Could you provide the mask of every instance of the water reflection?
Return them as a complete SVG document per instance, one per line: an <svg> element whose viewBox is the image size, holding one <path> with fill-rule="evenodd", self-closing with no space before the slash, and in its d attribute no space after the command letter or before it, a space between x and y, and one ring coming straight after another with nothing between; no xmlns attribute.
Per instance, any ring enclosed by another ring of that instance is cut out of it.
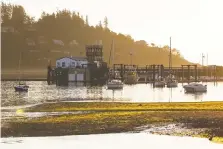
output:
<svg viewBox="0 0 223 149"><path fill-rule="evenodd" d="M30 86L28 93L23 93L15 92L13 86L16 85L16 82L10 81L3 81L1 86L2 90L1 95L1 100L2 106L15 106L22 105L33 104L58 100L63 101L96 101L94 100L103 101L107 101L140 102L188 102L211 101L222 101L223 98L221 93L223 89L223 82L215 83L207 83L208 89L207 93L198 93L194 94L189 93L185 93L183 87L184 84L180 85L176 88L153 88L152 84L124 85L123 90L107 90L105 86L92 86L86 85L82 83L71 83L67 86L60 87L53 85L49 85L45 82L39 81L29 81L25 83Z"/></svg>

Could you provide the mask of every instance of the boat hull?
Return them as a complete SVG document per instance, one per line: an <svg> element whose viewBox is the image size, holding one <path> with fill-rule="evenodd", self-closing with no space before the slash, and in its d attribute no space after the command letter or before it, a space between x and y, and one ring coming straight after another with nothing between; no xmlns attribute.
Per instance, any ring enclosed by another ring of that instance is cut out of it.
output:
<svg viewBox="0 0 223 149"><path fill-rule="evenodd" d="M207 92L207 88L197 88L189 87L185 87L184 86L185 92L192 92L190 93L199 92Z"/></svg>
<svg viewBox="0 0 223 149"><path fill-rule="evenodd" d="M14 87L15 91L18 92L27 92L28 91L28 87L27 86L21 87L22 86L20 86Z"/></svg>
<svg viewBox="0 0 223 149"><path fill-rule="evenodd" d="M178 87L178 83L176 82L167 82L167 87L171 88L172 87Z"/></svg>
<svg viewBox="0 0 223 149"><path fill-rule="evenodd" d="M195 83L187 85L184 86L185 92L207 92L207 85L197 84L198 83Z"/></svg>
<svg viewBox="0 0 223 149"><path fill-rule="evenodd" d="M107 84L107 89L123 89L123 85L121 84Z"/></svg>
<svg viewBox="0 0 223 149"><path fill-rule="evenodd" d="M154 85L154 87L165 87L165 82L155 82Z"/></svg>

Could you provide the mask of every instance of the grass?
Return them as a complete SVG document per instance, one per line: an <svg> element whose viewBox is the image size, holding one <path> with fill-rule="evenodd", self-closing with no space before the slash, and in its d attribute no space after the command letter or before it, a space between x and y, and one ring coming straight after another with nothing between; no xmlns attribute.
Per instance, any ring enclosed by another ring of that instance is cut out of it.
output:
<svg viewBox="0 0 223 149"><path fill-rule="evenodd" d="M113 133L135 131L137 127L148 125L151 126L160 126L161 124L176 123L183 123L188 129L199 128L204 128L208 130L206 133L202 132L195 136L204 137L214 136L213 139L214 142L222 142L223 134L223 102L214 102L192 103L125 103L103 102L79 102L71 103L73 102L66 103L49 103L32 107L24 110L25 111L34 112L45 111L43 112L58 111L92 111L92 113L73 114L57 116L51 116L31 119L27 118L13 119L3 122L8 127L2 127L2 136L48 136L69 135L88 134L109 133ZM181 135L185 135L183 131Z"/></svg>
<svg viewBox="0 0 223 149"><path fill-rule="evenodd" d="M204 110L219 111L223 110L223 102L207 102L187 103L129 103L109 102L61 102L63 103L60 102L56 103L48 103L40 105L39 105L26 109L26 111L33 112L52 112L73 111L174 111L185 111Z"/></svg>

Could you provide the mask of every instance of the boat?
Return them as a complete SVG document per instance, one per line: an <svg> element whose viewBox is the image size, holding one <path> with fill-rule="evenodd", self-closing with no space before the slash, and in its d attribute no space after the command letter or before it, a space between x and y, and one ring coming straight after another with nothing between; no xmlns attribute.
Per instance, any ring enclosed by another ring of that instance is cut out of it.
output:
<svg viewBox="0 0 223 149"><path fill-rule="evenodd" d="M164 81L158 80L160 81L156 81L154 84L154 87L165 87L165 83L166 84Z"/></svg>
<svg viewBox="0 0 223 149"><path fill-rule="evenodd" d="M113 79L107 82L107 89L123 89L123 84L121 80Z"/></svg>
<svg viewBox="0 0 223 149"><path fill-rule="evenodd" d="M139 77L137 72L136 69L132 63L132 59L133 51L132 50L130 51L131 63L130 61L131 66L130 71L126 73L125 72L124 79L124 83L127 84L134 84L138 83Z"/></svg>
<svg viewBox="0 0 223 149"><path fill-rule="evenodd" d="M137 83L139 79L138 75L136 71L129 71L131 72L127 72L124 77L124 83L127 84L136 84Z"/></svg>
<svg viewBox="0 0 223 149"><path fill-rule="evenodd" d="M185 92L207 92L207 85L204 85L200 83L191 83L187 85L184 85L183 87L185 90Z"/></svg>
<svg viewBox="0 0 223 149"><path fill-rule="evenodd" d="M177 80L172 80L172 79L168 81L167 81L166 85L167 83L167 87L171 88L174 87L178 87L178 83Z"/></svg>
<svg viewBox="0 0 223 149"><path fill-rule="evenodd" d="M19 85L15 86L14 87L15 91L18 92L27 92L29 87L29 86L24 83L21 83L20 80L21 73L20 69L21 61L21 57L22 53L20 52L19 66L19 73L20 71L19 76Z"/></svg>
<svg viewBox="0 0 223 149"><path fill-rule="evenodd" d="M20 92L27 92L29 87L28 85L23 84L19 84L19 85L14 87L15 91Z"/></svg>
<svg viewBox="0 0 223 149"><path fill-rule="evenodd" d="M178 87L178 83L177 80L175 80L174 76L172 74L172 57L171 42L171 36L170 39L170 46L169 61L169 76L167 81L166 82L168 88L177 87Z"/></svg>
<svg viewBox="0 0 223 149"><path fill-rule="evenodd" d="M107 83L107 89L122 89L123 87L123 82L121 80L115 79L115 77L116 73L114 69L113 70L111 76L112 74L114 78L110 79L109 80ZM114 63L114 41L112 41L112 46L111 50L113 51L112 58L112 63ZM111 78L111 77L112 76L108 77Z"/></svg>

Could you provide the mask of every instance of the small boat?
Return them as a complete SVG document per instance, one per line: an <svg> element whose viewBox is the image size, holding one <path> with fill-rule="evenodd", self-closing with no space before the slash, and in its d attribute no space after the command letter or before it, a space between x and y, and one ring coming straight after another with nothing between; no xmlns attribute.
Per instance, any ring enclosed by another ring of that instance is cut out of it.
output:
<svg viewBox="0 0 223 149"><path fill-rule="evenodd" d="M186 92L206 92L207 90L207 85L205 85L198 83L189 83L191 84L185 85L182 87L184 88Z"/></svg>
<svg viewBox="0 0 223 149"><path fill-rule="evenodd" d="M20 78L21 72L20 72L19 77L19 85L14 87L15 91L18 92L27 92L29 87L29 86L24 84L20 82ZM21 61L21 57L22 53L20 52L19 66L19 72L20 70Z"/></svg>
<svg viewBox="0 0 223 149"><path fill-rule="evenodd" d="M107 83L107 89L123 89L123 82L120 80L112 78L113 79L110 79ZM112 58L113 56L112 63L114 63L114 40L112 40L112 46L111 51L113 51ZM113 73L113 77L115 77L116 73L114 69L113 68L112 75ZM110 76L109 78L111 78Z"/></svg>
<svg viewBox="0 0 223 149"><path fill-rule="evenodd" d="M129 71L131 72L127 72L124 77L125 78L124 81L125 84L136 84L137 83L139 79L138 75L136 71Z"/></svg>
<svg viewBox="0 0 223 149"><path fill-rule="evenodd" d="M14 87L15 89L15 91L20 92L27 92L29 87L29 86L21 84L19 84L19 85Z"/></svg>
<svg viewBox="0 0 223 149"><path fill-rule="evenodd" d="M172 87L178 87L178 83L177 80L171 80L167 81L166 85L167 83L167 87L171 88Z"/></svg>
<svg viewBox="0 0 223 149"><path fill-rule="evenodd" d="M123 84L121 80L118 80L115 79L108 81L107 85L107 89L123 89Z"/></svg>
<svg viewBox="0 0 223 149"><path fill-rule="evenodd" d="M163 81L158 81L154 83L154 87L165 87L165 84L167 84Z"/></svg>
<svg viewBox="0 0 223 149"><path fill-rule="evenodd" d="M171 36L170 38L170 46L169 61L169 69L170 67L168 79L166 83L168 88L177 87L178 85L177 79L176 81L175 78L173 74L172 73L172 57L171 42Z"/></svg>

